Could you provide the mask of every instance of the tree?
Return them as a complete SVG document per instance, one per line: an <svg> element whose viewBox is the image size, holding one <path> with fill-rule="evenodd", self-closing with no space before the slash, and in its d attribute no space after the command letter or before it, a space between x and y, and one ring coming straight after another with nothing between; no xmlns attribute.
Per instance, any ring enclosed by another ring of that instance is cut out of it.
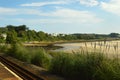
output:
<svg viewBox="0 0 120 80"><path fill-rule="evenodd" d="M6 27L0 27L0 35L2 33L6 33L8 31Z"/></svg>
<svg viewBox="0 0 120 80"><path fill-rule="evenodd" d="M8 31L16 30L15 29L16 26L10 25L9 25L7 27Z"/></svg>
<svg viewBox="0 0 120 80"><path fill-rule="evenodd" d="M28 30L27 33L28 40L32 41L37 40L37 35L36 31L32 30Z"/></svg>
<svg viewBox="0 0 120 80"><path fill-rule="evenodd" d="M16 34L15 30L10 30L12 31L8 31L6 39L6 43L11 44L17 43L18 42L17 33Z"/></svg>
<svg viewBox="0 0 120 80"><path fill-rule="evenodd" d="M41 41L48 39L47 38L47 34L41 31L39 31L38 33L37 31L38 40Z"/></svg>
<svg viewBox="0 0 120 80"><path fill-rule="evenodd" d="M110 33L109 36L113 38L115 38L119 37L119 33Z"/></svg>

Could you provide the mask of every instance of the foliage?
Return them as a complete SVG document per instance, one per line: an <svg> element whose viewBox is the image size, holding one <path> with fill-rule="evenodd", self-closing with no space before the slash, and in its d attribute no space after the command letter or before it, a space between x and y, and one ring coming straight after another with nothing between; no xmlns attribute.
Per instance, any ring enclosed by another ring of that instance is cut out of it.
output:
<svg viewBox="0 0 120 80"><path fill-rule="evenodd" d="M36 50L30 50L25 47L21 44L16 44L18 43L14 44L11 44L9 48L8 48L5 46L0 46L0 52L3 52L10 56L11 56L20 60L28 63L32 63L36 65L41 66L47 69L48 69L51 61L51 56L45 52L45 50L41 48Z"/></svg>
<svg viewBox="0 0 120 80"><path fill-rule="evenodd" d="M41 31L39 31L38 33L37 31L37 35L39 38L38 39L39 41L43 41L46 40L47 36L47 34Z"/></svg>
<svg viewBox="0 0 120 80"><path fill-rule="evenodd" d="M7 33L8 29L5 27L0 27L0 33Z"/></svg>
<svg viewBox="0 0 120 80"><path fill-rule="evenodd" d="M119 80L120 78L120 64L117 60L113 59L113 60L106 57L101 53L96 53L82 54L78 53L72 54L63 53L62 53L57 54L53 59L50 67L50 71L53 73L61 75L68 78L72 80L81 80L79 79L84 80Z"/></svg>
<svg viewBox="0 0 120 80"><path fill-rule="evenodd" d="M0 53L7 53L7 52L9 49L9 45L1 44L0 47Z"/></svg>
<svg viewBox="0 0 120 80"><path fill-rule="evenodd" d="M41 66L47 69L52 73L57 74L64 77L68 78L68 80L102 80L120 80L120 59L117 57L111 58L105 55L104 52L100 51L95 51L91 52L85 51L81 51L77 53L75 52L70 54L68 53L63 52L55 53L56 52L52 53L53 52L49 53L45 51L45 50L41 48L36 50L31 50L26 48L20 44L10 44L12 45L8 47L8 45L7 45L0 47L0 51L3 52L7 53L9 55L18 59L26 62L35 64L36 65ZM6 51L1 51L4 50Z"/></svg>
<svg viewBox="0 0 120 80"><path fill-rule="evenodd" d="M109 36L113 38L115 38L119 37L119 34L117 33L110 33Z"/></svg>
<svg viewBox="0 0 120 80"><path fill-rule="evenodd" d="M42 49L40 49L33 51L33 53L31 54L33 54L31 62L36 65L41 66L45 68L48 68L50 64L50 60L51 62L50 58L51 59L49 54L46 53L44 49L40 48Z"/></svg>
<svg viewBox="0 0 120 80"><path fill-rule="evenodd" d="M9 30L7 34L6 43L12 44L10 43L17 43L18 42L17 33L13 30L10 31Z"/></svg>
<svg viewBox="0 0 120 80"><path fill-rule="evenodd" d="M7 52L8 55L16 58L23 61L30 63L31 61L31 55L29 55L29 53L27 49L25 49L25 47L23 45L19 44L15 43L17 44L11 44L11 46Z"/></svg>
<svg viewBox="0 0 120 80"><path fill-rule="evenodd" d="M4 33L11 34L11 32L15 31L14 32L17 36L18 39L24 42L27 41L25 42L34 41L52 41L67 40L78 40L82 39L84 40L88 40L93 39L91 40L96 39L101 39L101 40L113 38L116 39L114 38L119 38L119 34L117 33L111 33L107 35L108 34L83 34L79 33L73 34L59 34L55 35L46 33L42 31L38 31L38 32L34 30L29 30L27 26L25 25L14 26L12 25L8 25L5 27L1 27L0 30L0 34ZM1 42L5 42L3 41L5 40L1 41L3 40L0 40ZM9 42L9 40L6 41Z"/></svg>

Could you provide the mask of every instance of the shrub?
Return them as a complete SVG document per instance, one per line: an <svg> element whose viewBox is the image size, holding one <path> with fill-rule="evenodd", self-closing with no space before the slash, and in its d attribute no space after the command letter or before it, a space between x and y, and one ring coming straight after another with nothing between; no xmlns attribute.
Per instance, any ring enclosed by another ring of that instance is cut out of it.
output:
<svg viewBox="0 0 120 80"><path fill-rule="evenodd" d="M51 56L45 52L45 50L41 48L39 48L35 50L31 50L27 48L20 44L12 44L11 46L6 53L8 55L18 59L25 62L29 63L33 63L33 64L46 68L47 70L49 66L51 61Z"/></svg>
<svg viewBox="0 0 120 80"><path fill-rule="evenodd" d="M3 45L5 44L1 45L0 46L0 52L2 53L6 53L7 52L9 48L8 45Z"/></svg>
<svg viewBox="0 0 120 80"><path fill-rule="evenodd" d="M50 67L50 71L53 73L58 74L62 76L66 77L70 79L77 80L81 80L79 79L84 80L120 80L120 65L117 60L111 59L110 59L101 53L92 52L92 53L87 54L83 53L85 54L79 54L81 53L77 54L78 53L74 54L60 53L52 59L52 62Z"/></svg>
<svg viewBox="0 0 120 80"><path fill-rule="evenodd" d="M40 48L42 49L40 49L33 51L32 55L32 59L31 62L36 65L41 66L47 69L49 67L50 63L51 60L50 55L47 54L44 49Z"/></svg>
<svg viewBox="0 0 120 80"><path fill-rule="evenodd" d="M50 70L51 71L54 73L64 76L68 76L69 75L70 77L71 73L72 69L73 70L74 65L73 56L70 54L65 53L63 52L64 53L59 53L53 58L51 63Z"/></svg>
<svg viewBox="0 0 120 80"><path fill-rule="evenodd" d="M112 58L107 56L104 52L105 51L94 51L96 50L89 52L87 49L86 51L82 50L78 52L71 53L59 52L49 52L49 53L44 50L45 49L40 48L33 50L28 49L19 44L14 44L6 50L4 51L7 51L8 55L12 56L23 61L35 64L36 65L41 66L47 69L52 73L54 73L65 77L69 79L70 80L120 80L120 62L118 55L115 55L118 57L112 57ZM0 47L0 49L4 48L4 46L2 47Z"/></svg>
<svg viewBox="0 0 120 80"><path fill-rule="evenodd" d="M7 53L8 55L16 58L23 61L30 63L31 61L31 54L30 56L28 51L23 45L19 44L12 44L10 49L9 49Z"/></svg>

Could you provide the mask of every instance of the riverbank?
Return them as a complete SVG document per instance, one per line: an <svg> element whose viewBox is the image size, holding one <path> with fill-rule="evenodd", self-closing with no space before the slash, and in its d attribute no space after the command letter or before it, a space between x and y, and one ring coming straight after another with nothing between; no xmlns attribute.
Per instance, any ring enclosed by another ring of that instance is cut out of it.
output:
<svg viewBox="0 0 120 80"><path fill-rule="evenodd" d="M60 46L64 47L56 50L54 51L59 52L61 52L59 51L66 52L70 53L84 51L82 50L89 52L95 52L93 51L99 52L99 51L108 55L109 55L109 56L114 54L115 56L117 52L117 55L120 55L120 51L119 53L120 49L120 40L115 40L113 41L101 41L89 42L85 42L71 43L65 43L55 44L55 46Z"/></svg>
<svg viewBox="0 0 120 80"><path fill-rule="evenodd" d="M94 50L95 49L98 48L95 46L100 44L99 43L99 42L83 42L85 43L80 43L85 45L84 49L78 52L73 52L73 54L70 54L66 52L60 52L48 53L50 52L43 50L45 49L39 49L37 50L33 49L33 51L30 49L26 49L25 47L18 44L12 45L13 46L5 51L7 55L14 57L20 60L28 63L32 63L36 65L40 66L44 68L48 71L53 74L59 75L63 77L68 79L69 80L104 80L119 80L120 78L120 71L119 67L120 67L119 59L118 55L115 55L117 56L113 58L109 58L103 53L105 52L101 50L90 52L84 50L89 50L88 45L86 44L93 45ZM100 45L103 46L105 45L103 44L108 44L109 43L102 41L100 43L103 45ZM1 49L1 50L5 50L6 46L2 48ZM114 42L113 40L113 46L114 45L117 45ZM78 45L78 43L73 43L76 44ZM108 42L112 42L112 41L108 41ZM64 43L67 44L69 43ZM117 52L115 53L117 54ZM90 44L91 43L93 44ZM106 50L106 47L105 48Z"/></svg>
<svg viewBox="0 0 120 80"><path fill-rule="evenodd" d="M103 43L113 41L118 41L118 39L114 39L106 40L97 39L95 40L78 40L64 41L60 41L48 42L42 41L44 42L37 42L33 41L35 42L23 43L24 46L31 48L37 48L41 47L45 49L45 50L60 51L65 51L70 52L70 53L74 51L79 51L77 50L81 48L80 47L84 48L84 50L86 45L84 44L87 43L87 47L90 49L92 49L93 45L90 45L95 43L93 42L97 43L101 43L102 42Z"/></svg>
<svg viewBox="0 0 120 80"><path fill-rule="evenodd" d="M72 43L85 42L90 42L103 41L113 41L120 40L120 39L118 39L114 38L116 39L112 38L110 39L95 39L83 40L84 39L78 40L66 40L54 41L50 42L52 41L44 41L38 42L40 41L34 41L22 43L26 46L37 46L35 47L39 46L37 47L42 46L46 46L55 44L68 43Z"/></svg>

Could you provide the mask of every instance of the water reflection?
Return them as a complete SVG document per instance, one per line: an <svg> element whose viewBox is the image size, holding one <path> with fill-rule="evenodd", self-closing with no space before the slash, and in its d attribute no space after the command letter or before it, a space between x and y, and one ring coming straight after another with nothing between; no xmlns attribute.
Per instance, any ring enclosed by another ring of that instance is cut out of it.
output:
<svg viewBox="0 0 120 80"><path fill-rule="evenodd" d="M67 51L78 50L80 47L80 45L78 45L82 43L64 43L62 44L55 44L55 46L62 46L64 48L57 49L53 51Z"/></svg>

